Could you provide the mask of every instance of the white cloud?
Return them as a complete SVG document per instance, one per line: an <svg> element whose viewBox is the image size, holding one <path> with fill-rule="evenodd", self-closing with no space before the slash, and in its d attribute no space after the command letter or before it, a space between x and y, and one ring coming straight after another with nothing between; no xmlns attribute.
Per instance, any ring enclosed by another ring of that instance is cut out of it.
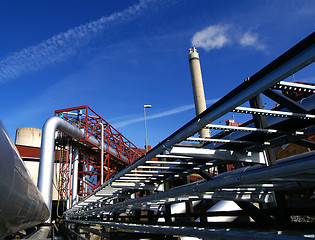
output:
<svg viewBox="0 0 315 240"><path fill-rule="evenodd" d="M265 48L263 44L259 43L258 34L256 33L245 32L239 40L240 45L244 47L247 47L251 46L257 49L258 50L263 50Z"/></svg>
<svg viewBox="0 0 315 240"><path fill-rule="evenodd" d="M258 36L257 34L252 34L248 32L244 33L240 40L240 44L243 46L249 46L253 45L257 42Z"/></svg>
<svg viewBox="0 0 315 240"><path fill-rule="evenodd" d="M194 104L187 104L189 105L185 105L174 108L166 111L151 115L150 115L146 118L147 120L154 119L155 119L172 115L189 110L194 108ZM123 127L131 124L139 122L144 121L144 118L142 117L139 117L117 123L115 123L112 125L116 127L115 128ZM205 102L208 104L212 104L218 100L219 99L212 99Z"/></svg>
<svg viewBox="0 0 315 240"><path fill-rule="evenodd" d="M205 51L209 51L213 49L219 49L228 45L233 45L238 44L243 47L252 47L257 50L261 50L265 49L265 45L262 44L257 33L252 33L248 31L247 32L243 32L233 25L223 24L219 24L215 25L211 25L202 30L195 33L191 41L193 46L203 48Z"/></svg>
<svg viewBox="0 0 315 240"><path fill-rule="evenodd" d="M228 44L230 40L229 40L227 32L228 32L229 26L230 25L217 24L219 25L212 25L200 31L195 33L191 40L194 47L200 47L208 51L214 49L219 49Z"/></svg>
<svg viewBox="0 0 315 240"><path fill-rule="evenodd" d="M68 57L76 54L78 48L83 46L97 33L104 31L104 29L110 27L113 23L117 23L126 21L130 21L131 17L136 16L149 6L150 0L140 0L140 2L125 9L123 11L114 13L106 17L102 17L98 20L81 25L68 30L68 31L60 33L36 45L14 53L0 60L0 83L16 78L26 73L39 70L47 66L64 60Z"/></svg>

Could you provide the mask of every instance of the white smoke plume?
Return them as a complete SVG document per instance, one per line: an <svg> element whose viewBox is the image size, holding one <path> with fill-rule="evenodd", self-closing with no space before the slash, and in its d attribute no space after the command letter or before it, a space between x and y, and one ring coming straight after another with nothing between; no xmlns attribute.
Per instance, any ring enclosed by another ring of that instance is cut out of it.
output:
<svg viewBox="0 0 315 240"><path fill-rule="evenodd" d="M216 25L211 25L207 27L200 31L196 32L193 36L191 40L193 46L197 47L202 48L206 51L209 51L215 49L220 49L226 46L231 45L238 45L242 47L251 47L257 50L262 50L266 48L261 42L257 33L253 33L249 31L244 32L237 28L231 24L218 24Z"/></svg>
<svg viewBox="0 0 315 240"><path fill-rule="evenodd" d="M200 31L195 33L191 41L192 41L192 45L196 47L200 47L206 50L207 51L214 49L219 49L229 43L229 38L227 34L228 28L229 30L229 25L225 25L220 24L216 25L212 25Z"/></svg>

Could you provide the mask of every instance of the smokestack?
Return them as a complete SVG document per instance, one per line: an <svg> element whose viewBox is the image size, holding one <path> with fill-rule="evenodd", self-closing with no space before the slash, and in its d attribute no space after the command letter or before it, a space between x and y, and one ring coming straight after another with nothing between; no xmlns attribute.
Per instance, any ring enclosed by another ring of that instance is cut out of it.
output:
<svg viewBox="0 0 315 240"><path fill-rule="evenodd" d="M188 55L190 68L193 91L194 99L195 106L196 116L203 112L206 108L206 104L204 90L201 71L200 63L199 59L199 55L195 47L189 49L189 53ZM210 138L210 133L208 129L203 129L199 132L199 136L202 138Z"/></svg>

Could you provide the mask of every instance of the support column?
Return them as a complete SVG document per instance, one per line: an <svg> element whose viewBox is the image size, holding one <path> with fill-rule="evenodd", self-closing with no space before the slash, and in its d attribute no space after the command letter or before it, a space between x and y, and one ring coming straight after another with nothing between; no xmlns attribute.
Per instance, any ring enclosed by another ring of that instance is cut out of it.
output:
<svg viewBox="0 0 315 240"><path fill-rule="evenodd" d="M71 208L72 205L70 204L72 203L71 196L71 173L72 169L73 155L72 141L70 141L69 144L69 159L68 174L68 178L67 195L68 195L67 206L68 209Z"/></svg>
<svg viewBox="0 0 315 240"><path fill-rule="evenodd" d="M73 154L73 167L72 184L72 205L73 205L77 202L77 198L78 182L78 175L79 157L79 153L78 148L75 148Z"/></svg>
<svg viewBox="0 0 315 240"><path fill-rule="evenodd" d="M253 114L253 118L255 127L258 128L267 128L268 126L268 124L265 116ZM262 102L261 97L262 96L258 95L257 96L249 100L250 106L252 108L262 109L264 108ZM275 152L271 149L269 149L265 151L267 163L267 165L272 165L276 164L276 159Z"/></svg>
<svg viewBox="0 0 315 240"><path fill-rule="evenodd" d="M274 192L277 204L277 219L280 221L285 221L290 222L290 216L288 213L286 204L285 195L281 192ZM253 118L255 127L260 128L267 128L268 124L265 116L257 115L253 114ZM276 155L273 149L269 149L265 151L266 158L266 162L268 166L277 164L276 159ZM261 97L262 96L258 95L252 99L249 100L250 106L252 108L254 108L263 109L263 105L262 102Z"/></svg>

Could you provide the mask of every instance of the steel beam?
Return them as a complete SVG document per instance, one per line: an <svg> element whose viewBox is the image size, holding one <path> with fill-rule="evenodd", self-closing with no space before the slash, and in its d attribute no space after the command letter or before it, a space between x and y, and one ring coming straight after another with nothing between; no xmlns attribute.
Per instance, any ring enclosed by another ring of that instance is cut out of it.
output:
<svg viewBox="0 0 315 240"><path fill-rule="evenodd" d="M282 134L299 135L303 135L304 133L300 131L296 131L292 132L274 129L264 128L247 127L233 126L220 125L212 124L208 124L206 127L206 128L219 130L230 131L252 132L271 134Z"/></svg>
<svg viewBox="0 0 315 240"><path fill-rule="evenodd" d="M153 158L158 154L163 153L165 149L169 149L175 144L179 143L198 132L201 128L230 112L242 104L268 89L284 79L315 61L315 34L313 33L281 56L251 77L245 82L210 107L167 138L152 149L137 161L117 174L103 185L103 187L110 185L116 180L135 169L139 166L145 164L145 162Z"/></svg>
<svg viewBox="0 0 315 240"><path fill-rule="evenodd" d="M295 83L283 81L281 81L273 87L274 89L283 90L287 90L304 93L315 93L315 86L310 85L306 84L299 83Z"/></svg>
<svg viewBox="0 0 315 240"><path fill-rule="evenodd" d="M304 114L308 112L308 110L299 103L293 100L278 92L274 90L269 89L262 93L265 95L276 102L280 104L281 107L289 110L293 112L300 113L304 113Z"/></svg>
<svg viewBox="0 0 315 240"><path fill-rule="evenodd" d="M197 158L201 158L207 160L214 160L231 161L235 161L250 162L254 163L265 164L265 161L264 156L262 152L253 152L237 151L223 150L205 149L187 148L177 147L173 147L171 151L170 152L171 154L187 156Z"/></svg>
<svg viewBox="0 0 315 240"><path fill-rule="evenodd" d="M315 119L315 115L311 114L296 113L290 112L280 111L268 110L256 108L238 107L237 107L232 111L234 112L250 114L254 114L266 116L282 117L286 118L290 118L307 119L307 120L311 119Z"/></svg>

